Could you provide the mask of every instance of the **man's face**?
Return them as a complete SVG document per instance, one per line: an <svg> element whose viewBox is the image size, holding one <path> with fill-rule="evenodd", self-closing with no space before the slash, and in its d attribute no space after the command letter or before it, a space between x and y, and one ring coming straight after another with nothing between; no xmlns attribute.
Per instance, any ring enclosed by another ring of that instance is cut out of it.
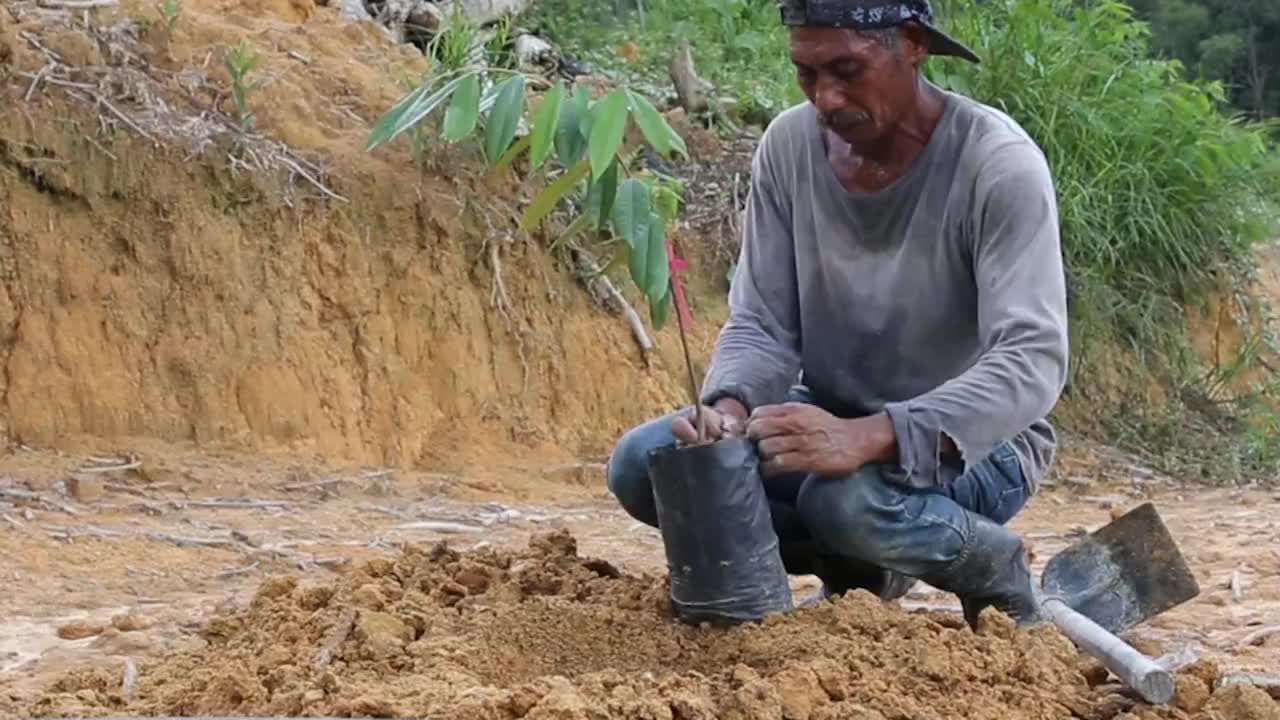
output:
<svg viewBox="0 0 1280 720"><path fill-rule="evenodd" d="M917 78L916 68L924 53L915 31L898 32L897 48L890 48L875 40L862 37L846 29L810 27L795 27L790 32L790 53L801 89L818 110L821 123L850 144L865 145L887 137L914 101Z"/></svg>

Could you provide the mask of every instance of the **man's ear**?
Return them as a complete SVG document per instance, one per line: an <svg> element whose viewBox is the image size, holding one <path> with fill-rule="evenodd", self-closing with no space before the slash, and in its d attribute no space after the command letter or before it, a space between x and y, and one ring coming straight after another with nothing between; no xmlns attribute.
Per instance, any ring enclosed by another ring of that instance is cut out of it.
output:
<svg viewBox="0 0 1280 720"><path fill-rule="evenodd" d="M928 54L930 42L928 33L924 27L915 22L908 22L899 26L900 38L905 58L913 67L920 67Z"/></svg>

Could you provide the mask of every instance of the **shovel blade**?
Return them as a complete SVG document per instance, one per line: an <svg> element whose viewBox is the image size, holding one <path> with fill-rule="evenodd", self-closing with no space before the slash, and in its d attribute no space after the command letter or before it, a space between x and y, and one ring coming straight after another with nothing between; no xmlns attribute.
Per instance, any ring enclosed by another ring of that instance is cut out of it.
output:
<svg viewBox="0 0 1280 720"><path fill-rule="evenodd" d="M1040 581L1045 595L1060 597L1069 606L1113 634L1121 633L1169 609L1197 596L1200 589L1177 545L1152 504L1148 502L1137 507L1053 557L1047 564Z"/></svg>

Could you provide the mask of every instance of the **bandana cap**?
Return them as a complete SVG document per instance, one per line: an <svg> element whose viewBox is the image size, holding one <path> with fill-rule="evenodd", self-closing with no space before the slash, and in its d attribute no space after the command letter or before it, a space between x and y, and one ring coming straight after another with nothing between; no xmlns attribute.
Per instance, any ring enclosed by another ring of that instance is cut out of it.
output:
<svg viewBox="0 0 1280 720"><path fill-rule="evenodd" d="M925 28L930 40L929 53L935 55L956 57L975 63L981 62L974 52L936 27L929 0L900 0L893 2L882 0L779 0L782 23L787 26L814 26L863 30L876 30L897 26L912 20Z"/></svg>

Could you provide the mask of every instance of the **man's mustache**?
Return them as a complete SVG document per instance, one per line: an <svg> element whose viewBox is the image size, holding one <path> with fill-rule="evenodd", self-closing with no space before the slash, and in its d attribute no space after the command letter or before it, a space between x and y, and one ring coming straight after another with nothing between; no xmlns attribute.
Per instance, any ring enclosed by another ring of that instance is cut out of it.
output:
<svg viewBox="0 0 1280 720"><path fill-rule="evenodd" d="M866 112L851 110L832 113L819 113L819 120L822 125L836 132L856 126L870 120L869 116Z"/></svg>

